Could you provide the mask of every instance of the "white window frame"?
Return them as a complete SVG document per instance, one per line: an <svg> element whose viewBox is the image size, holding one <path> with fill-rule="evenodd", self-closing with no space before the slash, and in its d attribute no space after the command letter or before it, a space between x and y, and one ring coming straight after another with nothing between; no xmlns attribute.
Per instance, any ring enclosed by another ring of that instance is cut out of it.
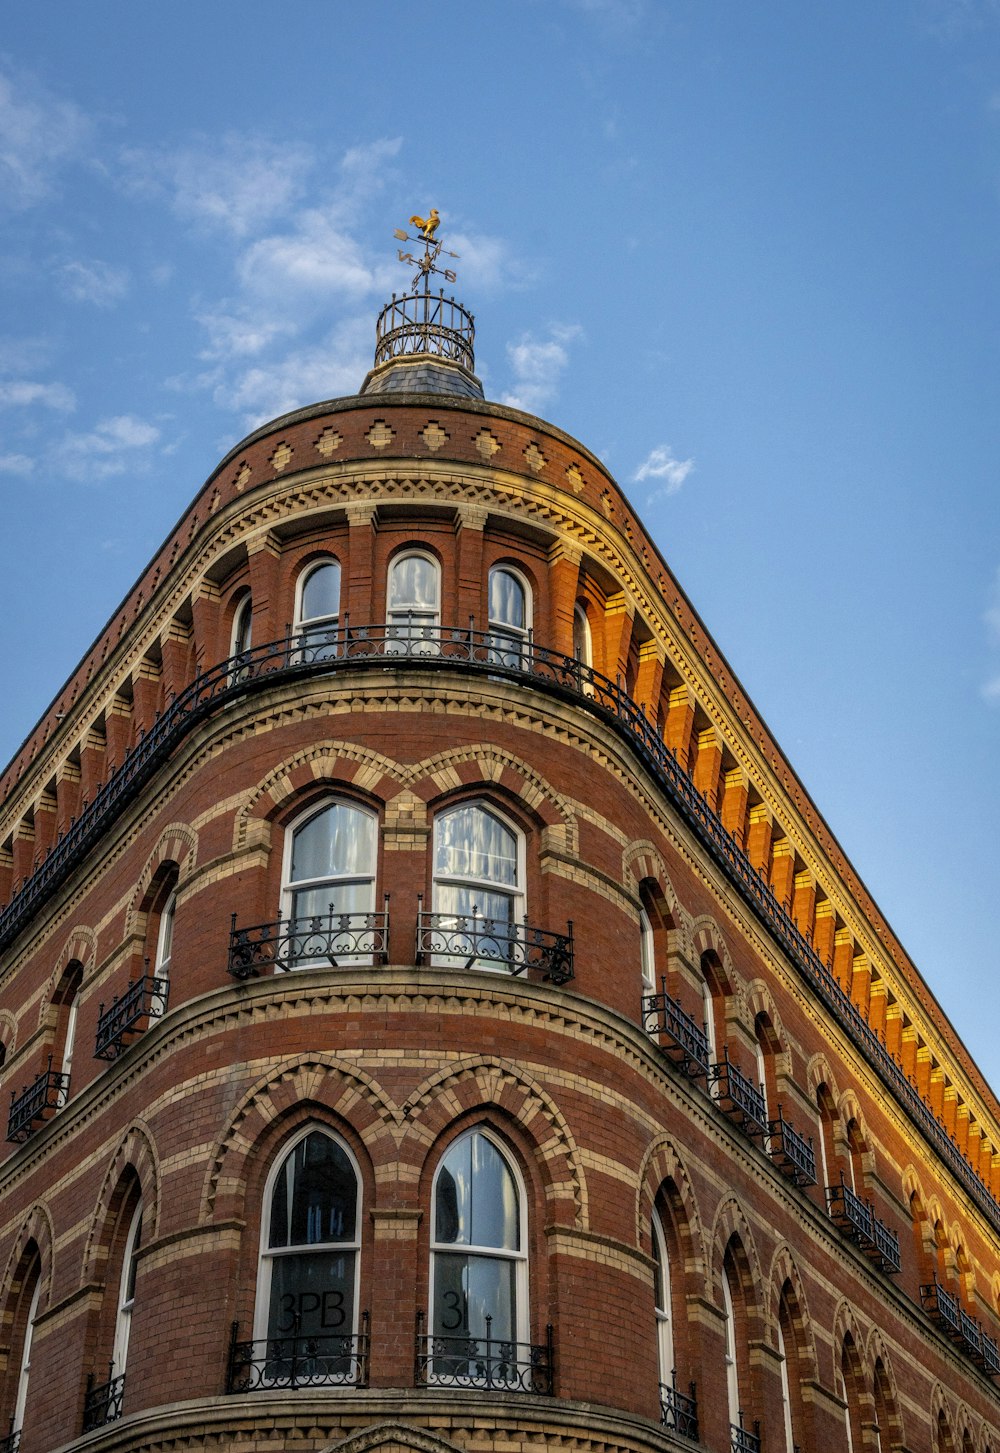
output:
<svg viewBox="0 0 1000 1453"><path fill-rule="evenodd" d="M522 665L526 649L531 642L533 627L533 594L530 584L524 574L514 566L506 562L497 562L489 571L487 583L487 605L489 645L492 659L503 665ZM522 591L524 607L524 627L519 627L494 619L489 611L493 577L497 574L505 574L515 581Z"/></svg>
<svg viewBox="0 0 1000 1453"><path fill-rule="evenodd" d="M441 907L439 890L442 885L454 886L498 894L509 899L511 904L510 922L513 927L523 922L525 915L526 840L523 831L487 798L474 798L453 803L435 814L431 835L432 909L435 914L448 914L449 910ZM515 839L517 855L516 883L513 889L504 884L468 876L448 876L439 874L436 867L438 824L451 813L474 807L495 818ZM477 959L475 967L487 971L508 972L503 963ZM432 960L436 965L453 965L456 955L436 954Z"/></svg>
<svg viewBox="0 0 1000 1453"><path fill-rule="evenodd" d="M517 1344L530 1345L528 1241L527 1209L524 1183L518 1167L503 1142L484 1125L476 1125L452 1141L443 1155L435 1172L431 1188L430 1219L430 1256L428 1328L434 1335L438 1258L450 1255L482 1256L515 1263L515 1292L514 1337ZM483 1136L498 1153L512 1178L518 1200L518 1250L513 1250L468 1243L442 1243L437 1241L437 1192L439 1177L450 1155L461 1143L477 1134ZM454 1381L454 1374L435 1372L432 1359L428 1365L429 1381L447 1385ZM476 1379L464 1372L459 1380L464 1387Z"/></svg>
<svg viewBox="0 0 1000 1453"><path fill-rule="evenodd" d="M640 947L640 968L642 985L647 992L656 993L656 969L655 940L652 922L648 911L644 905L640 905L639 912Z"/></svg>
<svg viewBox="0 0 1000 1453"><path fill-rule="evenodd" d="M285 830L283 850L280 918L292 921L295 892L328 884L332 886L365 883L371 884L367 906L355 911L372 915L375 911L375 898L378 867L379 831L379 818L375 811L347 797L337 795L324 798L319 802L312 804L296 817ZM296 833L314 818L334 806L343 806L355 811L369 819L372 825L372 858L370 875L356 874L291 881L292 860ZM338 956L337 964L371 964L373 955L361 953ZM300 963L291 963L288 967L302 969L330 964L329 960L317 958Z"/></svg>
<svg viewBox="0 0 1000 1453"><path fill-rule="evenodd" d="M41 1267L39 1264L35 1283L28 1308L22 1345L15 1404L11 1427L11 1433L20 1432L23 1426L29 1383L34 1325L37 1317L42 1281Z"/></svg>
<svg viewBox="0 0 1000 1453"><path fill-rule="evenodd" d="M72 1093L72 1070L78 1021L79 1004L82 985L82 976L74 987L68 1006L63 1000L60 1005L60 1012L65 1009L66 1017L59 1072L66 1079L58 1092L58 1106L61 1107L67 1103Z"/></svg>
<svg viewBox="0 0 1000 1453"><path fill-rule="evenodd" d="M389 654L403 653L423 655L435 655L440 653L439 633L441 622L442 578L441 562L430 552L419 548L407 548L394 555L388 563L386 579L386 649ZM435 584L435 598L432 606L404 602L394 607L392 603L394 573L408 559L422 559L432 566Z"/></svg>
<svg viewBox="0 0 1000 1453"><path fill-rule="evenodd" d="M350 1311L349 1327L339 1331L334 1335L356 1337L359 1325L363 1186L361 1172L356 1158L346 1141L321 1122L309 1122L283 1144L268 1174L261 1203L261 1211L256 1295L253 1326L254 1340L292 1334L270 1333L268 1325L272 1269L277 1257L290 1255L339 1253L353 1255L355 1259L353 1305ZM323 1135L338 1146L350 1162L356 1181L355 1236L353 1241L319 1242L272 1249L268 1245L274 1189L284 1166L299 1144L315 1132Z"/></svg>
<svg viewBox="0 0 1000 1453"><path fill-rule="evenodd" d="M789 1380L787 1351L779 1316L777 1331L777 1349L779 1354L784 1436L785 1440L785 1453L793 1453L794 1439L792 1420L790 1378Z"/></svg>
<svg viewBox="0 0 1000 1453"><path fill-rule="evenodd" d="M177 901L177 891L174 887L169 893L160 912L153 969L153 977L164 982L169 989L175 916ZM154 1019L160 1017L164 1011L163 996L151 996L149 1018Z"/></svg>
<svg viewBox="0 0 1000 1453"><path fill-rule="evenodd" d="M331 554L313 560L299 573L296 583L293 635L302 638L303 650L310 636L317 636L317 644L307 649L318 653L323 644L319 638L326 632L332 632L335 639L326 644L324 655L336 655L338 647L336 636L341 621L344 573L342 564L338 557ZM321 569L331 565L337 568L339 577L336 613L313 617L303 617L303 608L306 587L311 576Z"/></svg>
<svg viewBox="0 0 1000 1453"><path fill-rule="evenodd" d="M725 1353L724 1353L729 1420L731 1426L739 1426L741 1407L741 1400L735 1338L735 1320L733 1300L727 1272L724 1266L721 1275L725 1325Z"/></svg>
<svg viewBox="0 0 1000 1453"><path fill-rule="evenodd" d="M253 601L252 596L248 591L242 594L234 612L231 636L230 656L238 656L252 647L252 631Z"/></svg>
<svg viewBox="0 0 1000 1453"><path fill-rule="evenodd" d="M133 1211L127 1232L119 1283L112 1355L111 1379L124 1375L126 1369L132 1317L135 1301L135 1266L137 1254L141 1243L141 1227L143 1211L143 1204L140 1198Z"/></svg>
<svg viewBox="0 0 1000 1453"><path fill-rule="evenodd" d="M673 1333L672 1292L668 1244L659 1213L654 1208L651 1218L651 1226L654 1255L658 1267L662 1305L655 1305L659 1375L659 1381L664 1386L672 1386L675 1367L675 1353Z"/></svg>

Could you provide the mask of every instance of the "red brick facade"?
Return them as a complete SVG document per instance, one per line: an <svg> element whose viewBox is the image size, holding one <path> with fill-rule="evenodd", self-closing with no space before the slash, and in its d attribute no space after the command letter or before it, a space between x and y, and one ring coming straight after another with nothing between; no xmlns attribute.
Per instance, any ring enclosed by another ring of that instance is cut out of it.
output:
<svg viewBox="0 0 1000 1453"><path fill-rule="evenodd" d="M0 1030L16 1135L0 1168L0 1433L15 1418L22 1453L85 1448L505 1450L520 1447L818 1450L1000 1450L999 1367L1000 1126L996 1104L606 470L585 449L538 419L474 400L411 395L338 400L268 424L225 459L4 775L0 846ZM368 1317L363 1367L290 1390L271 1368L255 1391L228 1391L230 1341L260 1336L261 1221L276 1167L308 1127L329 1131L358 1172L357 1349ZM419 1361L418 1315L431 1316L435 1191L448 1152L476 1128L496 1148L519 1199L518 1322L537 1359L518 1384L478 1346L461 1381ZM288 914L288 840L305 813L336 801L376 824L377 848L364 876L384 936L284 973L268 937L250 934L230 961L230 929L277 923ZM418 905L433 909L440 824L450 810L475 804L518 845L508 898L529 926L481 955L418 951ZM435 563L441 593L434 621L385 630L391 564L410 550ZM303 573L327 558L341 566L339 613L321 650L297 636ZM526 588L531 632L512 647L490 635L490 570L505 565ZM126 1363L117 1358L130 1225L142 1205ZM85 1394L125 1372L120 1399L84 1438ZM166 1012L142 993L164 962L164 922L172 922ZM253 644L232 662L235 617L250 592ZM655 1216L669 1270L657 1332Z"/></svg>

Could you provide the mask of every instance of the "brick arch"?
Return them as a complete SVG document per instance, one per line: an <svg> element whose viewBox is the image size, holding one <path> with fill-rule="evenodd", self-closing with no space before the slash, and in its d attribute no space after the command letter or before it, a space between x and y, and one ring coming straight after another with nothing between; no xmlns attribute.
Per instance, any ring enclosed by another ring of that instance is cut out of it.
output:
<svg viewBox="0 0 1000 1453"><path fill-rule="evenodd" d="M721 1280L724 1274L723 1265L726 1251L735 1239L748 1263L752 1285L745 1292L748 1325L752 1328L754 1340L764 1341L765 1316L764 1311L767 1295L766 1284L762 1272L759 1254L751 1228L736 1198L731 1196L721 1202L717 1210L710 1237L711 1255L711 1293L718 1304L722 1305Z"/></svg>
<svg viewBox="0 0 1000 1453"><path fill-rule="evenodd" d="M929 1411L932 1436L936 1435L939 1415L943 1412L947 1420L953 1441L956 1424L955 1410L950 1400L950 1396L948 1391L940 1380L935 1380L931 1392L929 1403Z"/></svg>
<svg viewBox="0 0 1000 1453"><path fill-rule="evenodd" d="M122 1138L106 1173L92 1218L81 1268L81 1286L91 1281L102 1281L104 1268L110 1248L110 1242L124 1181L130 1169L139 1185L143 1206L144 1224L148 1229L146 1240L152 1240L158 1235L161 1198L161 1175L159 1158L151 1131L142 1121L134 1121Z"/></svg>
<svg viewBox="0 0 1000 1453"><path fill-rule="evenodd" d="M690 942L691 928L691 916L681 902L669 874L665 860L656 845L647 839L638 839L629 844L622 852L622 882L634 898L638 898L641 884L649 880L655 883L663 898L673 923L680 951L690 956L693 950Z"/></svg>
<svg viewBox="0 0 1000 1453"><path fill-rule="evenodd" d="M0 1040L5 1046L8 1058L16 1046L17 1021L14 1015L7 1010L0 1010Z"/></svg>
<svg viewBox="0 0 1000 1453"><path fill-rule="evenodd" d="M917 1169L912 1162L903 1169L901 1180L904 1198L908 1206L914 1192L918 1197L921 1208L926 1216L927 1198Z"/></svg>
<svg viewBox="0 0 1000 1453"><path fill-rule="evenodd" d="M5 1296L2 1317L2 1334L5 1341L9 1339L10 1326L21 1284L18 1275L24 1271L26 1252L32 1243L37 1249L41 1266L40 1277L46 1299L50 1298L54 1269L54 1249L55 1239L51 1214L45 1202L36 1201L22 1222L8 1257L2 1284Z"/></svg>
<svg viewBox="0 0 1000 1453"><path fill-rule="evenodd" d="M874 1402L876 1363L881 1362L888 1385L888 1410L891 1423L890 1429L883 1431L883 1448L887 1450L902 1446L905 1441L898 1386L890 1355L879 1327L873 1325L865 1349L865 1366L869 1371Z"/></svg>
<svg viewBox="0 0 1000 1453"><path fill-rule="evenodd" d="M736 972L724 937L715 920L708 915L700 915L692 921L690 932L692 946L695 956L700 960L705 953L712 954L719 962L724 982L722 986L726 994L737 994L742 988L742 983Z"/></svg>
<svg viewBox="0 0 1000 1453"><path fill-rule="evenodd" d="M465 1059L433 1074L414 1090L401 1110L408 1126L425 1151L460 1114L493 1105L514 1121L535 1149L551 1214L569 1185L574 1229L585 1230L589 1227L589 1205L585 1174L578 1148L564 1116L549 1095L528 1072L511 1061L480 1056Z"/></svg>
<svg viewBox="0 0 1000 1453"><path fill-rule="evenodd" d="M82 966L84 978L95 967L98 936L94 930L82 925L76 925L67 938L50 974L39 1006L38 1027L44 1026L55 994L69 965L75 962Z"/></svg>
<svg viewBox="0 0 1000 1453"><path fill-rule="evenodd" d="M820 1052L810 1057L806 1067L806 1082L809 1094L814 1104L821 1085L825 1084L833 1097L835 1107L839 1116L842 1097L832 1067L824 1054Z"/></svg>
<svg viewBox="0 0 1000 1453"><path fill-rule="evenodd" d="M804 1286L790 1245L786 1242L778 1245L772 1257L768 1278L764 1286L768 1301L765 1312L771 1329L778 1326L778 1311L782 1292L786 1283L791 1283L797 1305L788 1309L794 1319L797 1338L797 1350L803 1364L804 1377L818 1379L818 1358L812 1318L809 1309Z"/></svg>
<svg viewBox="0 0 1000 1453"><path fill-rule="evenodd" d="M126 913L125 930L126 937L136 931L139 915L145 912L150 889L161 867L168 863L176 863L180 881L189 876L195 867L197 859L198 833L186 823L174 822L165 827L142 869Z"/></svg>
<svg viewBox="0 0 1000 1453"><path fill-rule="evenodd" d="M690 1177L674 1145L666 1134L658 1136L648 1146L639 1169L636 1191L635 1214L635 1245L647 1251L651 1246L650 1218L653 1206L663 1184L669 1180L675 1186L683 1213L683 1223L677 1227L685 1252L685 1263L699 1279L704 1290L706 1285L708 1269L704 1226Z"/></svg>
<svg viewBox="0 0 1000 1453"><path fill-rule="evenodd" d="M384 754L349 742L327 739L295 753L280 763L252 788L235 815L234 825L233 850L238 851L247 845L251 820L268 821L309 786L328 785L355 785L369 791L386 777L400 786L407 786L409 773L398 762Z"/></svg>
<svg viewBox="0 0 1000 1453"><path fill-rule="evenodd" d="M332 1112L350 1124L367 1149L373 1162L395 1160L401 1135L399 1111L371 1075L333 1054L301 1054L269 1068L243 1095L214 1146L202 1192L200 1214L201 1221L211 1220L220 1206L223 1216L240 1215L245 1190L241 1175L248 1156L272 1124L291 1110L307 1103ZM388 1143L382 1156L376 1152L380 1142Z"/></svg>
<svg viewBox="0 0 1000 1453"><path fill-rule="evenodd" d="M559 792L526 760L507 750L487 743L442 751L413 764L409 771L410 784L416 786L429 778L433 788L429 800L449 791L482 785L503 789L547 828L562 829L564 850L577 855L579 850L577 817L567 798Z"/></svg>
<svg viewBox="0 0 1000 1453"><path fill-rule="evenodd" d="M783 1051L787 1050L790 1042L784 1028L780 1013L773 996L765 983L762 979L754 979L747 985L747 1002L750 1021L755 1023L757 1016L762 1013L767 1016Z"/></svg>

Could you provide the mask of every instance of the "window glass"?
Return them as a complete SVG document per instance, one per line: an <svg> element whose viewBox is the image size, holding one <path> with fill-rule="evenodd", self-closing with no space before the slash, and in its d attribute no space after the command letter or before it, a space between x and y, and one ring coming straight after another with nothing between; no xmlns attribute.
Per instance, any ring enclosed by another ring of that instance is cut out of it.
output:
<svg viewBox="0 0 1000 1453"><path fill-rule="evenodd" d="M37 1317L41 1290L41 1270L37 1263L33 1272L34 1286L29 1302L23 1339L14 1411L11 1427L11 1433L19 1432L23 1425L26 1406L30 1374L34 1324Z"/></svg>
<svg viewBox="0 0 1000 1453"><path fill-rule="evenodd" d="M577 660L586 666L592 665L591 637L589 624L586 614L581 606L577 605L574 610L573 629L573 638L574 654Z"/></svg>
<svg viewBox="0 0 1000 1453"><path fill-rule="evenodd" d="M445 963L459 957L464 963L472 952L481 954L473 960L477 967L501 966L513 956L513 931L523 912L522 869L522 844L519 834L479 803L469 803L439 814L434 824L434 908L439 917L439 927L452 952L436 953L436 961ZM473 929L477 932L497 935L477 948L459 934Z"/></svg>
<svg viewBox="0 0 1000 1453"><path fill-rule="evenodd" d="M490 659L501 665L520 666L529 636L529 615L530 599L525 584L512 570L496 566L490 573L488 610Z"/></svg>
<svg viewBox="0 0 1000 1453"><path fill-rule="evenodd" d="M437 1381L451 1377L473 1382L487 1375L482 1359L487 1351L483 1340L489 1335L491 1356L498 1355L492 1344L525 1340L526 1262L523 1253L519 1186L512 1168L493 1140L478 1130L459 1138L444 1159L435 1180L431 1331L435 1340L432 1372ZM490 1370L494 1385L506 1377L513 1383L518 1379L517 1356L508 1350Z"/></svg>
<svg viewBox="0 0 1000 1453"><path fill-rule="evenodd" d="M252 600L250 596L246 596L240 604L235 614L234 623L232 649L232 654L237 655L247 651L252 643Z"/></svg>
<svg viewBox="0 0 1000 1453"><path fill-rule="evenodd" d="M440 574L437 562L425 555L411 553L396 558L390 566L388 590L388 650L405 651L418 654L436 654L439 648L438 639L440 592Z"/></svg>
<svg viewBox="0 0 1000 1453"><path fill-rule="evenodd" d="M640 929L640 961L642 984L647 993L655 991L656 985L655 958L654 938L652 924L647 911L644 907L640 907L639 915Z"/></svg>
<svg viewBox="0 0 1000 1453"><path fill-rule="evenodd" d="M120 1279L111 1373L112 1379L125 1373L135 1293L137 1256L141 1247L142 1231L142 1206L140 1202L136 1207L131 1218L127 1234Z"/></svg>
<svg viewBox="0 0 1000 1453"><path fill-rule="evenodd" d="M353 1160L339 1140L316 1129L302 1137L280 1163L270 1182L258 1292L257 1336L268 1339L265 1380L286 1379L292 1356L305 1359L302 1364L313 1380L353 1381L355 1362L342 1340L356 1329L357 1269L360 1223L360 1182Z"/></svg>
<svg viewBox="0 0 1000 1453"><path fill-rule="evenodd" d="M311 568L302 580L296 629L303 640L303 659L322 659L335 654L339 621L339 609L341 582L341 568L337 560L326 560Z"/></svg>
<svg viewBox="0 0 1000 1453"><path fill-rule="evenodd" d="M670 1272L666 1241L659 1216L655 1210L652 1216L652 1229L654 1261L655 1313L657 1328L659 1367L659 1379L662 1384L671 1384L674 1365L674 1356L671 1314L671 1293Z"/></svg>
<svg viewBox="0 0 1000 1453"><path fill-rule="evenodd" d="M364 950L363 923L356 918L341 923L339 937L335 932L341 915L371 915L374 911L375 875L377 848L377 819L373 813L349 803L336 801L316 812L292 831L286 887L286 915L292 920L291 931L302 939L291 955L301 964L336 959L337 963L371 961Z"/></svg>

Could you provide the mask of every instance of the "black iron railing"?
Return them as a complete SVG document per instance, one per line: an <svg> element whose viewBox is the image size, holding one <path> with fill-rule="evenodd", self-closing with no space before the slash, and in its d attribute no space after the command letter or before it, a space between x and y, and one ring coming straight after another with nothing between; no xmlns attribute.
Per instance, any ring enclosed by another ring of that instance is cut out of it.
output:
<svg viewBox="0 0 1000 1453"><path fill-rule="evenodd" d="M826 1197L830 1216L841 1231L856 1243L882 1270L891 1274L899 1272L901 1265L898 1235L876 1216L871 1202L861 1199L845 1182L841 1171L840 1184L826 1188Z"/></svg>
<svg viewBox="0 0 1000 1453"><path fill-rule="evenodd" d="M167 1009L169 988L167 979L147 975L138 980L130 982L122 997L116 996L108 1008L100 1003L95 1042L95 1058L113 1060L119 1056L133 1037L147 1027L151 1019L162 1015Z"/></svg>
<svg viewBox="0 0 1000 1453"><path fill-rule="evenodd" d="M730 1424L731 1453L761 1453L760 1421L755 1419L750 1429L744 1427L744 1415L741 1409L738 1414L739 1420L738 1424Z"/></svg>
<svg viewBox="0 0 1000 1453"><path fill-rule="evenodd" d="M498 659L490 634L460 627L431 628L435 648L428 654L426 637L408 644L386 624L356 628L344 621L321 652L308 647L308 638L289 635L283 640L254 647L203 672L175 698L125 758L0 914L0 953L11 944L50 895L57 891L195 726L224 704L280 680L361 668L458 669L509 680L573 701L577 708L595 715L621 734L732 886L773 938L988 1220L1000 1233L1000 1204L787 912L769 885L703 798L647 716L621 685L572 657L533 644L525 647L516 665Z"/></svg>
<svg viewBox="0 0 1000 1453"><path fill-rule="evenodd" d="M988 1376L1000 1375L1000 1354L996 1341L985 1332L981 1324L965 1310L957 1296L946 1289L935 1279L932 1283L920 1285L920 1300L926 1313L952 1341L956 1343Z"/></svg>
<svg viewBox="0 0 1000 1453"><path fill-rule="evenodd" d="M38 1126L64 1104L69 1088L69 1076L52 1070L52 1055L48 1059L48 1068L17 1096L12 1089L8 1121L7 1140L16 1143L25 1142Z"/></svg>
<svg viewBox="0 0 1000 1453"><path fill-rule="evenodd" d="M113 1375L113 1362L109 1367L109 1379L101 1384L96 1384L94 1372L88 1375L85 1395L82 1432L85 1434L118 1419L122 1416L126 1374Z"/></svg>
<svg viewBox="0 0 1000 1453"><path fill-rule="evenodd" d="M474 372L474 318L455 298L445 297L442 289L438 294L419 292L394 297L380 312L376 325L375 366L402 356L427 354L457 362Z"/></svg>
<svg viewBox="0 0 1000 1453"><path fill-rule="evenodd" d="M666 991L664 978L661 982L661 993L644 995L642 1002L643 1024L647 1033L656 1038L662 1051L692 1077L709 1077L711 1053L708 1038L704 1031Z"/></svg>
<svg viewBox="0 0 1000 1453"><path fill-rule="evenodd" d="M237 914L232 914L227 972L239 979L248 979L267 969L282 971L312 967L329 968L387 962L389 928L389 894L385 894L382 911L339 913L331 906L327 914L277 921L245 927L237 927Z"/></svg>
<svg viewBox="0 0 1000 1453"><path fill-rule="evenodd" d="M361 1316L359 1332L352 1334L297 1334L239 1341L239 1324L234 1322L231 1328L226 1389L229 1394L241 1394L263 1389L295 1390L323 1385L367 1387L370 1339L368 1312Z"/></svg>
<svg viewBox="0 0 1000 1453"><path fill-rule="evenodd" d="M469 968L477 964L494 965L517 975L529 969L540 973L545 980L561 985L573 977L573 928L571 920L563 933L515 922L486 918L473 909L472 914L433 913L424 911L421 896L418 901L416 941L416 963L421 964L429 960L455 967Z"/></svg>
<svg viewBox="0 0 1000 1453"><path fill-rule="evenodd" d="M780 1105L777 1118L769 1123L769 1147L771 1156L781 1171L789 1177L796 1186L808 1186L816 1184L816 1161L811 1137L806 1138L785 1120Z"/></svg>
<svg viewBox="0 0 1000 1453"><path fill-rule="evenodd" d="M533 1344L492 1337L492 1316L485 1316L485 1336L426 1334L423 1313L418 1313L416 1338L415 1377L417 1384L551 1395L554 1389L553 1327L547 1326L545 1343Z"/></svg>
<svg viewBox="0 0 1000 1453"><path fill-rule="evenodd" d="M0 1439L0 1453L18 1453L21 1436L21 1429L12 1430L4 1438Z"/></svg>
<svg viewBox="0 0 1000 1453"><path fill-rule="evenodd" d="M766 1101L762 1091L728 1058L728 1048L724 1047L722 1060L711 1067L709 1078L712 1093L719 1106L750 1138L763 1140L768 1134L768 1121Z"/></svg>
<svg viewBox="0 0 1000 1453"><path fill-rule="evenodd" d="M678 1390L676 1382L676 1372L672 1372L670 1384L660 1383L659 1387L660 1403L660 1422L665 1428L691 1440L697 1441L699 1436L698 1417L696 1395L696 1384L692 1381L689 1385L689 1393L685 1394Z"/></svg>

